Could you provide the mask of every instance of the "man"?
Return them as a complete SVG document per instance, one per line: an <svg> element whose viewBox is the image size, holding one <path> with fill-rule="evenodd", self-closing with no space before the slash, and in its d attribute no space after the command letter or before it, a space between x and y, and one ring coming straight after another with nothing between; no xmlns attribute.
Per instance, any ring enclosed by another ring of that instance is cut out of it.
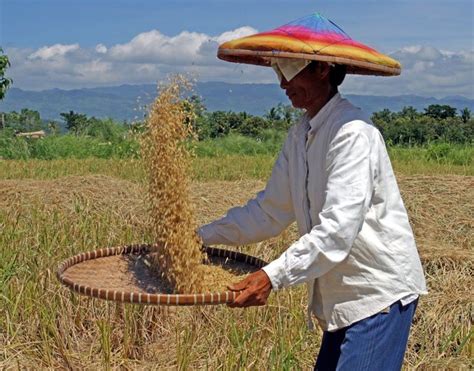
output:
<svg viewBox="0 0 474 371"><path fill-rule="evenodd" d="M257 242L277 235L296 219L300 236L279 258L230 288L241 292L230 307L245 307L265 304L271 291L305 282L308 283L309 311L315 315L324 332L315 370L399 370L402 364L410 327L419 295L426 293L423 272L408 219L382 137L363 112L341 97L337 89L344 79L346 66L318 61L310 61L300 58L271 58L271 64L280 78L280 85L285 91L293 106L306 111L300 122L291 128L265 189L243 207L233 208L221 219L200 228L199 232L204 244L219 244L238 245Z"/></svg>

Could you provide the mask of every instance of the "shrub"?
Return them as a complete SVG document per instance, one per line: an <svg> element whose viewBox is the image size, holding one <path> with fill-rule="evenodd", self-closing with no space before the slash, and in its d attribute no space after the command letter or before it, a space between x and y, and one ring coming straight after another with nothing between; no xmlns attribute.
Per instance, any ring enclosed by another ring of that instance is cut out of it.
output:
<svg viewBox="0 0 474 371"><path fill-rule="evenodd" d="M30 157L30 153L28 145L28 139L15 137L13 129L4 129L0 131L0 159L27 159Z"/></svg>

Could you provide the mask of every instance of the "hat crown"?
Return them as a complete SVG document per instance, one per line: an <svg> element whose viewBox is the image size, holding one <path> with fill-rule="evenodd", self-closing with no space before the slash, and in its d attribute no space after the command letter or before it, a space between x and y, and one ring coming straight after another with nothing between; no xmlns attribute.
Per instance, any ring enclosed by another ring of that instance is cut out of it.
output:
<svg viewBox="0 0 474 371"><path fill-rule="evenodd" d="M299 18L284 25L274 30L281 30L285 32L291 32L291 29L300 30L298 31L314 34L312 33L323 34L332 34L333 38L338 39L347 40L351 40L351 37L346 33L338 26L333 22L319 13L314 13L307 16Z"/></svg>

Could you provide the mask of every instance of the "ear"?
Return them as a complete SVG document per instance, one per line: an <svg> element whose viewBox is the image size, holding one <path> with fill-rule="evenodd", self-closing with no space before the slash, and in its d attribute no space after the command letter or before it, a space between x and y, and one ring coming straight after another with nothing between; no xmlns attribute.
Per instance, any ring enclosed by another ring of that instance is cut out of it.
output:
<svg viewBox="0 0 474 371"><path fill-rule="evenodd" d="M318 66L318 71L321 79L329 78L330 69L331 69L330 65L327 63L319 63Z"/></svg>

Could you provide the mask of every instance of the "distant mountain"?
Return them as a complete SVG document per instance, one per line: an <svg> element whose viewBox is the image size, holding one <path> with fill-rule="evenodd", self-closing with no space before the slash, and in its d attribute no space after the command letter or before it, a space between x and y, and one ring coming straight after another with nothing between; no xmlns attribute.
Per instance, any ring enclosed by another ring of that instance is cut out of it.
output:
<svg viewBox="0 0 474 371"><path fill-rule="evenodd" d="M43 119L60 119L59 113L73 111L101 118L108 117L121 121L139 119L143 117L145 110L140 108L150 103L156 95L156 86L152 84L144 85L123 85L110 87L88 88L72 90L53 89L40 91L28 91L17 88L13 88L8 91L6 97L0 104L0 111L6 112L15 111L27 108L39 111ZM197 94L201 96L208 111L222 110L227 111L244 111L256 115L262 115L270 109L279 103L290 104L283 91L275 84L232 84L220 82L203 82L196 85L195 89ZM458 109L468 108L474 112L474 100L460 96L452 96L441 99L411 95L393 96L346 95L353 103L370 113L387 108L393 111L399 111L405 106L412 106L421 111L430 104L447 104Z"/></svg>

